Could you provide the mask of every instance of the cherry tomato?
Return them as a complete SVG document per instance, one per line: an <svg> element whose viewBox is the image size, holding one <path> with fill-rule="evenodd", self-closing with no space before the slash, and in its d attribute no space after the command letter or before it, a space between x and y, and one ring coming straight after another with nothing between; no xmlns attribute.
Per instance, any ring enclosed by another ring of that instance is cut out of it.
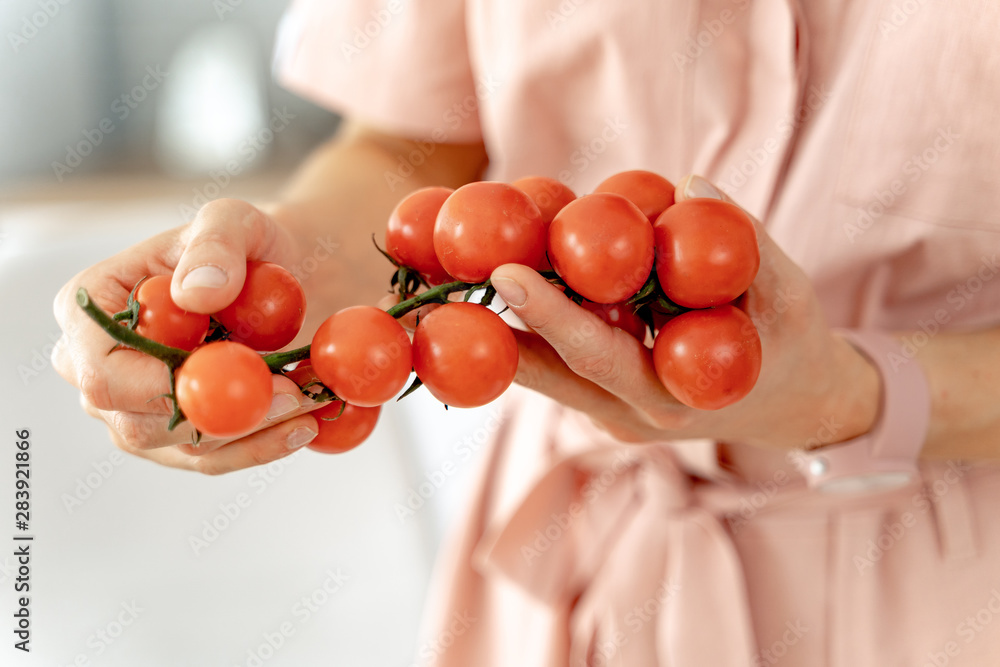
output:
<svg viewBox="0 0 1000 667"><path fill-rule="evenodd" d="M144 336L165 345L190 351L202 343L209 329L210 319L207 314L190 313L176 306L170 296L171 276L160 275L151 277L141 282L135 293L135 298L140 305L135 331Z"/></svg>
<svg viewBox="0 0 1000 667"><path fill-rule="evenodd" d="M314 451L331 454L343 453L355 448L368 438L376 426L382 406L362 407L339 401L333 401L327 405L311 412L318 422L318 435L306 446Z"/></svg>
<svg viewBox="0 0 1000 667"><path fill-rule="evenodd" d="M558 212L567 204L576 199L575 193L560 181L545 176L531 176L514 181L511 185L526 193L539 208L546 230ZM544 271L553 270L547 256L543 257L536 270Z"/></svg>
<svg viewBox="0 0 1000 667"><path fill-rule="evenodd" d="M468 184L456 190L443 204L436 220L433 235L433 242L436 253L444 269L458 280L475 283L484 282L496 267L508 263L517 263L532 267L538 267L545 254L545 226L538 208L527 194L505 183L483 181Z"/></svg>
<svg viewBox="0 0 1000 667"><path fill-rule="evenodd" d="M543 176L530 176L511 182L512 186L527 194L538 207L545 225L549 225L559 211L569 203L577 198L575 193L562 182L555 179Z"/></svg>
<svg viewBox="0 0 1000 667"><path fill-rule="evenodd" d="M215 314L215 318L230 331L230 340L243 343L254 349L262 351L273 351L282 348L293 340L301 328L305 314L305 294L297 279L287 270L273 262L249 261L247 265L246 278L241 292L229 306Z"/></svg>
<svg viewBox="0 0 1000 667"><path fill-rule="evenodd" d="M482 305L470 303L452 303L443 305L422 319L415 329L413 341L413 364L417 375L433 396L447 405L464 408L481 406L498 398L512 383L517 369L518 349L516 340L510 329L497 314Z"/></svg>
<svg viewBox="0 0 1000 667"><path fill-rule="evenodd" d="M735 299L747 289L753 281L759 268L760 258L756 234L752 220L739 207L724 201L713 199L690 199L671 206L654 223L657 253L657 275L664 293L677 304L691 308L704 308L727 303Z"/></svg>
<svg viewBox="0 0 1000 667"><path fill-rule="evenodd" d="M659 215L674 203L675 186L658 174L643 170L632 170L618 173L605 180L597 186L594 193L612 193L621 195L638 206L652 224Z"/></svg>
<svg viewBox="0 0 1000 667"><path fill-rule="evenodd" d="M411 370L412 356L410 341L405 330L395 319L384 311L370 306L353 306L337 312L321 324L313 337L310 355L313 368L324 384L340 398L350 403L364 407L380 405L392 399L404 386Z"/></svg>
<svg viewBox="0 0 1000 667"><path fill-rule="evenodd" d="M598 304L583 300L581 306L594 313L603 321L610 326L618 328L628 333L641 342L645 341L647 328L646 324L636 313L633 305L624 303L610 304Z"/></svg>
<svg viewBox="0 0 1000 667"><path fill-rule="evenodd" d="M441 207L444 202L454 190L446 187L428 187L414 191L398 203L390 216L385 236L386 249L390 256L401 264L416 270L432 285L448 282L452 279L441 265L434 251L433 238L434 224Z"/></svg>
<svg viewBox="0 0 1000 667"><path fill-rule="evenodd" d="M706 410L716 410L727 406L746 396L754 387L761 368L761 342L755 326L744 312L728 304L716 308L690 311L679 315L664 324L656 336L653 351L653 361L659 379L673 396L686 406Z"/></svg>
<svg viewBox="0 0 1000 667"><path fill-rule="evenodd" d="M187 418L199 431L211 436L225 438L241 435L248 432L263 420L269 409L272 398L271 372L261 356L245 345L229 341L217 341L196 349L178 370L175 377L177 403Z"/></svg>
<svg viewBox="0 0 1000 667"><path fill-rule="evenodd" d="M596 303L609 304L625 301L640 289L646 281L653 266L653 229L645 215L632 203L620 195L603 193L584 196L570 203L559 212L549 228L548 253L552 266L569 287L587 299Z"/></svg>

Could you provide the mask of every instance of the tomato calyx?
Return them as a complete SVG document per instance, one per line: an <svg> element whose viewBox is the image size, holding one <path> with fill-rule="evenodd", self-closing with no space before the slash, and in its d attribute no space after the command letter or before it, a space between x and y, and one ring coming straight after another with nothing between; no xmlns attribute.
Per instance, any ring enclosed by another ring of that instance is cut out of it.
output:
<svg viewBox="0 0 1000 667"><path fill-rule="evenodd" d="M422 287L430 287L426 280L419 272L412 268L404 265L395 260L390 254L379 245L375 234L372 234L372 242L378 252L397 268L390 281L390 287L393 292L399 285L401 294L408 295L413 295Z"/></svg>
<svg viewBox="0 0 1000 667"><path fill-rule="evenodd" d="M140 280L136 282L128 296L125 309L112 315L113 320L117 322L123 322L130 330L134 330L138 322L140 308L140 304L136 297L136 293L141 285L149 276L144 276Z"/></svg>

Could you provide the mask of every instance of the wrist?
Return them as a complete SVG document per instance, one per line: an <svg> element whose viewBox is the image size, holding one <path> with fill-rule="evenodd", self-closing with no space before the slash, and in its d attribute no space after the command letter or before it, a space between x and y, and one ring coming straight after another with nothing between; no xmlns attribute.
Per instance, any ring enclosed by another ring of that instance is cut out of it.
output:
<svg viewBox="0 0 1000 667"><path fill-rule="evenodd" d="M930 396L926 377L920 364L893 365L889 361L900 354L900 342L889 335L874 331L845 331L841 333L859 353L865 356L877 374L880 386L875 421L865 432L849 440L800 453L795 462L804 475L810 487L829 492L860 492L896 487L911 482L919 473L917 462L927 436L930 412ZM855 428L864 420L855 420Z"/></svg>
<svg viewBox="0 0 1000 667"><path fill-rule="evenodd" d="M825 397L825 406L821 414L830 416L830 427L823 437L814 437L807 441L805 449L810 450L851 440L870 432L878 420L882 382L879 371L868 357L863 354L842 336L831 332L833 340L833 354L830 363L836 374L832 389Z"/></svg>

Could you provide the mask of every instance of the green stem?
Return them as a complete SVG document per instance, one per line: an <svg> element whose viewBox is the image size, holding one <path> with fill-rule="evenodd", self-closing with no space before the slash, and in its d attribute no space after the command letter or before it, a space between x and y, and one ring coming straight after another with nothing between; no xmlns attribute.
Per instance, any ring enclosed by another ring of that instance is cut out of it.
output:
<svg viewBox="0 0 1000 667"><path fill-rule="evenodd" d="M444 302L450 293L468 290L472 288L490 287L489 281L479 284L456 281L439 285L409 299L403 301L388 309L387 313L395 318L399 318L409 312L429 303ZM283 352L277 352L262 357L273 373L280 373L285 366L292 363L308 359L310 355L310 345Z"/></svg>
<svg viewBox="0 0 1000 667"><path fill-rule="evenodd" d="M116 341L160 360L164 363L173 371L180 367L191 353L185 350L165 345L149 339L130 329L118 323L91 300L86 288L80 288L76 295L77 302L89 317L93 320Z"/></svg>
<svg viewBox="0 0 1000 667"><path fill-rule="evenodd" d="M448 294L461 291L490 287L492 283L488 280L483 283L471 283L458 281L441 284L397 304L386 311L390 315L397 319L407 313L429 303L441 303L445 301Z"/></svg>
<svg viewBox="0 0 1000 667"><path fill-rule="evenodd" d="M263 359L267 364L272 373L281 373L284 367L292 363L309 359L310 353L310 344L302 347L282 352L276 352L263 356Z"/></svg>

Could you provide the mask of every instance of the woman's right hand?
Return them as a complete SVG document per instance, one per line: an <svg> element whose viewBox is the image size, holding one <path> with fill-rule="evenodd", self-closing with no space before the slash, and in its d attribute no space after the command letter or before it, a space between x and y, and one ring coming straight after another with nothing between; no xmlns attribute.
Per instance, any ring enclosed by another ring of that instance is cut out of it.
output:
<svg viewBox="0 0 1000 667"><path fill-rule="evenodd" d="M204 440L192 446L193 429L186 421L172 431L166 430L173 406L163 395L169 393L169 373L163 362L128 348L111 351L115 342L89 318L77 304L74 296L80 287L86 288L94 302L109 313L122 310L134 285L145 276L174 274L170 292L177 305L191 312L214 313L231 303L243 287L247 259L267 260L288 267L296 263L301 252L293 235L256 207L241 201L223 198L204 205L192 223L157 235L79 273L61 289L54 303L55 316L63 332L53 351L53 365L60 375L78 389L84 410L107 424L112 441L123 450L168 466L218 474L269 462L286 456L309 442L318 432L315 418L305 413L315 407L289 378L273 375L274 396L268 417L251 433L234 440Z"/></svg>

